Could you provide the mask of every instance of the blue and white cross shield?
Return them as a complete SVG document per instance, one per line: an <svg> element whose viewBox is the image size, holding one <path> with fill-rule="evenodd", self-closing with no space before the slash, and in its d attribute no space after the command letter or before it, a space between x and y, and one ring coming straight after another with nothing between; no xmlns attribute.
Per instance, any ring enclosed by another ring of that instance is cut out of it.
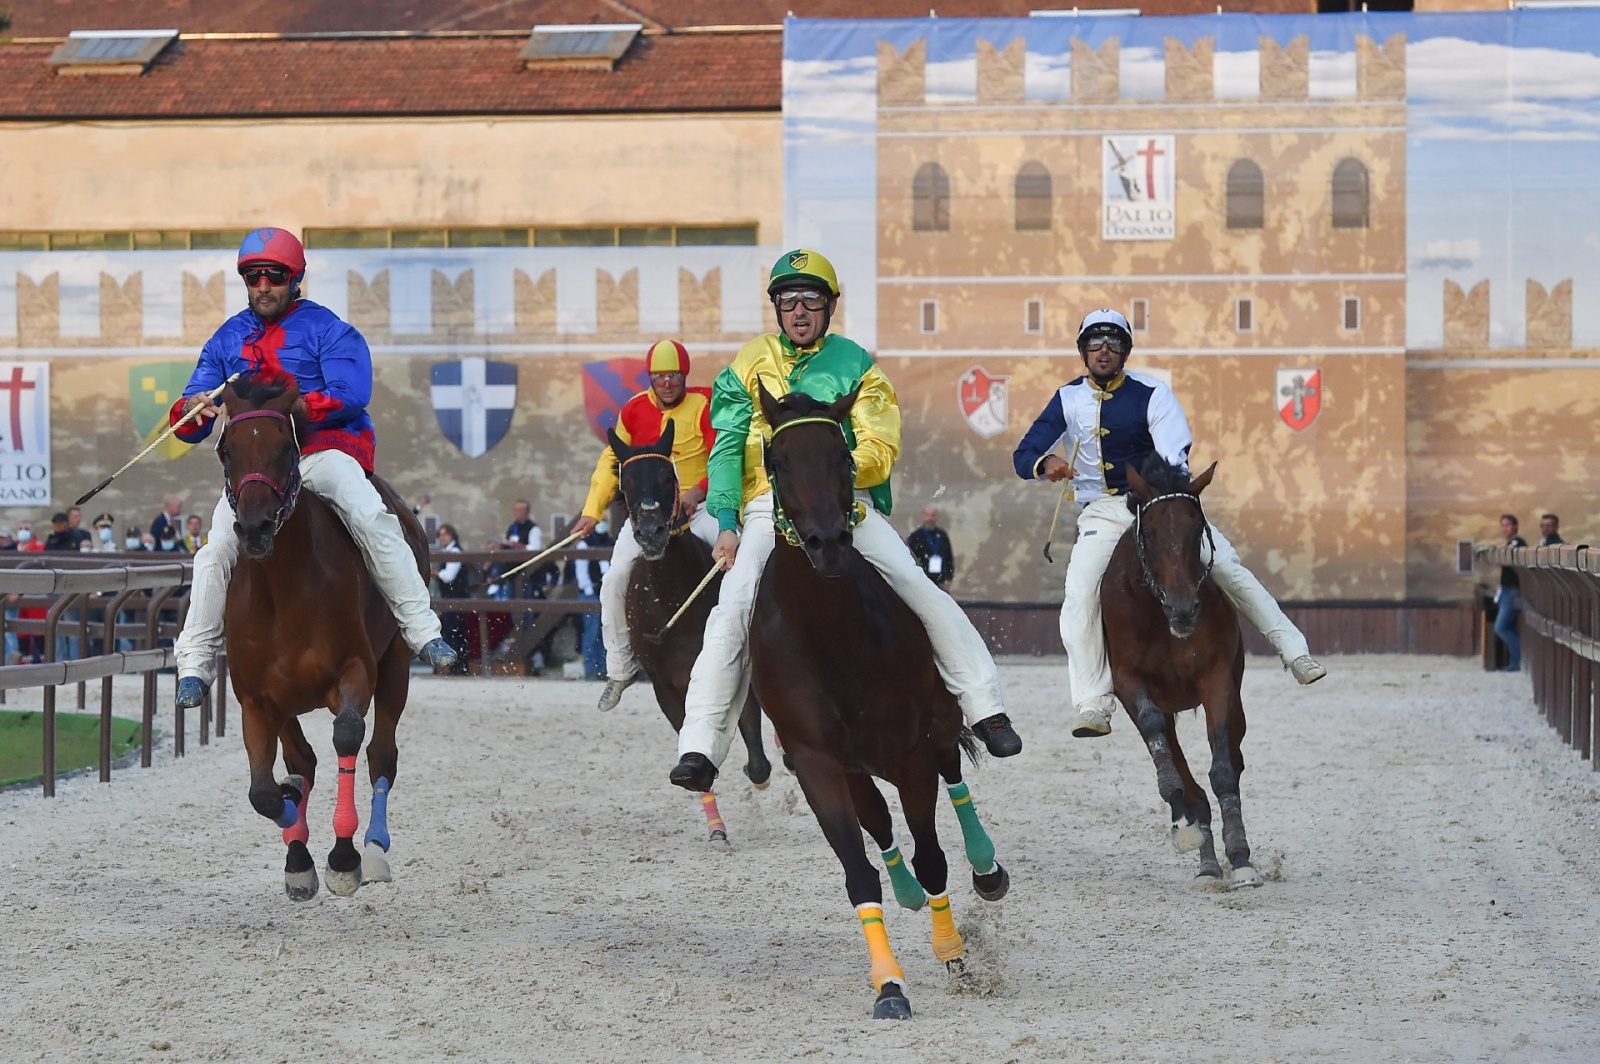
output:
<svg viewBox="0 0 1600 1064"><path fill-rule="evenodd" d="M517 369L514 364L473 357L434 365L430 370L432 403L440 428L447 439L471 458L479 457L498 444L510 427L516 402Z"/></svg>

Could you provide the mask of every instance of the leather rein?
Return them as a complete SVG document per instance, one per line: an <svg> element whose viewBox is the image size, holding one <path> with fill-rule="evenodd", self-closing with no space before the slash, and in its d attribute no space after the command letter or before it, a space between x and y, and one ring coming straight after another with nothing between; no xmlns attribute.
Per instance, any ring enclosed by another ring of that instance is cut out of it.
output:
<svg viewBox="0 0 1600 1064"><path fill-rule="evenodd" d="M1162 607L1166 605L1165 593L1154 578L1149 567L1141 530L1141 519L1145 511L1161 502L1180 499L1189 501L1200 510L1201 522L1205 541L1211 550L1195 588L1201 586L1209 576L1214 565L1216 549L1209 522L1205 515L1202 502L1198 496L1185 492L1171 492L1156 497L1140 504L1135 511L1133 530L1136 550L1145 583Z"/></svg>
<svg viewBox="0 0 1600 1064"><path fill-rule="evenodd" d="M223 464L225 495L231 509L237 513L239 493L251 483L262 483L269 487L280 502L274 517L273 535L277 533L293 512L302 484L300 465L300 446L297 430L291 417L278 411L266 409L243 411L229 417L228 422L218 437L217 452ZM294 444L294 456L290 473L285 484L281 485L263 473L251 472L242 477L236 488L229 476L226 459L223 455L223 444L227 433L235 424L253 418L270 418L286 424Z"/></svg>

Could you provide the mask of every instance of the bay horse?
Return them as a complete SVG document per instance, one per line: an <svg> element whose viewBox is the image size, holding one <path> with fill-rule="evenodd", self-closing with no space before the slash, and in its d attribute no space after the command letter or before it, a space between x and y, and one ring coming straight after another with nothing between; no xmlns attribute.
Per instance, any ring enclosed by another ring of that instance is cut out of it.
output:
<svg viewBox="0 0 1600 1064"><path fill-rule="evenodd" d="M633 534L641 550L625 592L625 612L631 645L640 668L652 684L659 707L675 731L681 731L691 670L702 646L705 626L720 587L720 574L664 635L661 630L691 595L712 565L711 549L689 530L687 516L679 513L680 486L671 454L676 425L668 420L660 439L653 445L630 447L608 428L608 440L618 463L618 478ZM738 726L748 751L744 773L759 790L769 786L772 767L764 751L759 704L748 693ZM727 831L712 790L700 792L710 842L727 842Z"/></svg>
<svg viewBox="0 0 1600 1064"><path fill-rule="evenodd" d="M1236 609L1209 575L1214 546L1200 496L1213 479L1216 463L1194 478L1152 453L1141 472L1127 466L1134 523L1116 546L1100 587L1105 635L1116 695L1136 725L1154 762L1160 796L1171 805L1171 838L1178 853L1200 850L1198 880L1221 884L1224 876L1215 852L1210 803L1191 773L1176 736L1177 713L1203 705L1212 757L1209 779L1221 807L1225 849L1231 868L1226 884L1232 889L1261 886L1262 878L1251 863L1240 803L1240 778L1244 768L1241 746L1247 728L1240 690L1246 661Z"/></svg>
<svg viewBox="0 0 1600 1064"><path fill-rule="evenodd" d="M312 492L300 493L300 441L305 434L296 382L286 374L259 373L236 380L221 395L228 419L217 442L227 496L235 512L240 551L227 593L225 628L231 680L241 707L243 737L250 767L249 799L256 811L282 828L286 845L285 891L292 900L310 900L318 890L317 873L308 849L307 807L318 760L297 717L324 706L334 713L333 740L338 760L335 843L327 858L327 887L339 896L353 895L364 882L389 881L387 801L397 770L396 728L407 699L412 655L355 542L332 507ZM366 751L373 800L362 854L352 844L359 820L354 801L354 772L370 703L374 708L374 729ZM373 483L400 521L421 573L426 574L426 540L420 524L387 483L374 475ZM288 777L280 782L272 775L280 744Z"/></svg>
<svg viewBox="0 0 1600 1064"><path fill-rule="evenodd" d="M1010 882L980 821L961 773L960 754L976 757L977 743L936 668L931 643L921 622L852 544L852 530L863 515L853 497L854 465L842 426L858 396L855 391L828 405L796 391L776 400L760 385L761 408L773 431L765 452L777 533L755 600L749 643L755 693L781 736L803 792L845 873L846 890L868 944L875 1019L910 1019L903 972L891 949L883 917L881 879L865 852L861 832L865 828L880 848L898 904L908 909L931 905L933 953L957 979L965 979L964 944L950 909L947 863L936 833L935 814L941 776L957 815L977 892L988 901L1001 899ZM912 876L901 856L889 810L873 776L896 787L915 846Z"/></svg>

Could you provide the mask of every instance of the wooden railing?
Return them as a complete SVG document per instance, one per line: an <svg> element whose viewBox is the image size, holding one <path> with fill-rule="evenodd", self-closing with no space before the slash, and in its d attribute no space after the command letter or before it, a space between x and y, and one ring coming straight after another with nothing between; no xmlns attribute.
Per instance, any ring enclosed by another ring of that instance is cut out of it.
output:
<svg viewBox="0 0 1600 1064"><path fill-rule="evenodd" d="M1492 565L1509 566L1517 570L1522 598L1520 625L1523 669L1530 675L1535 701L1556 732L1600 772L1600 757L1596 756L1596 737L1600 735L1600 699L1596 699L1600 682L1600 552L1577 544L1534 548L1491 547L1481 553L1480 560Z"/></svg>

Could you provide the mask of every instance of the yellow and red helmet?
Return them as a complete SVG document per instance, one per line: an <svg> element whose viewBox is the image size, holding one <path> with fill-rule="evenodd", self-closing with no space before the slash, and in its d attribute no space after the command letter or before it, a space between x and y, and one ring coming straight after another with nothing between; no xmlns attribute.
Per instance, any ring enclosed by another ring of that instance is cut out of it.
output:
<svg viewBox="0 0 1600 1064"><path fill-rule="evenodd" d="M679 373L687 377L690 367L689 355L684 345L674 340L662 340L652 345L647 355L647 369L650 374L667 373Z"/></svg>

